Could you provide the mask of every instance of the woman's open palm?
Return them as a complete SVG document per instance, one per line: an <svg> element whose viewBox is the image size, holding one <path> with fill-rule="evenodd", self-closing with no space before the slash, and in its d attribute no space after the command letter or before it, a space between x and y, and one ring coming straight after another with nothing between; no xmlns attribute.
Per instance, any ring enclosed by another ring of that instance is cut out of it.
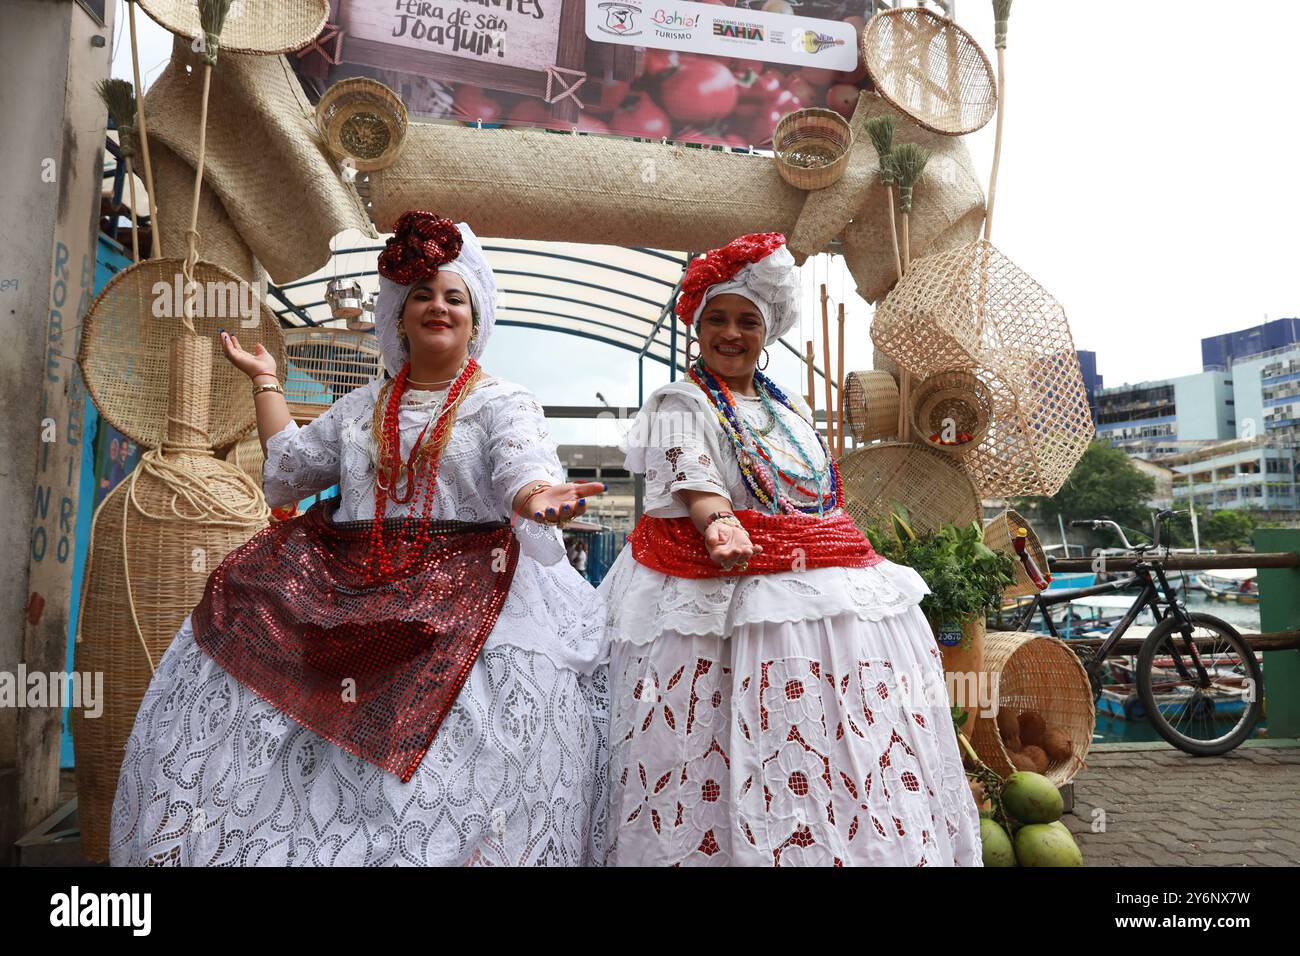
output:
<svg viewBox="0 0 1300 956"><path fill-rule="evenodd" d="M259 341L252 353L242 348L237 338L222 330L220 337L222 348L227 359L238 369L250 378L260 375L276 376L277 368L275 358Z"/></svg>

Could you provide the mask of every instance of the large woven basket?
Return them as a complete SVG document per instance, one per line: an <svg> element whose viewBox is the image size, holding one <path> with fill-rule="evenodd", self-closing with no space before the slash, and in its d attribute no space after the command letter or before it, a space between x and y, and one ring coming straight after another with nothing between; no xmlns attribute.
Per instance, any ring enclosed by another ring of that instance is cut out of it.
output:
<svg viewBox="0 0 1300 956"><path fill-rule="evenodd" d="M873 84L882 97L928 130L947 135L962 135L982 128L994 116L997 102L996 78L991 64L972 36L953 22L921 7L907 7L875 13L863 32L861 42L864 63Z"/></svg>
<svg viewBox="0 0 1300 956"><path fill-rule="evenodd" d="M242 471L196 446L205 434L212 341L184 334L173 347L172 419L164 448L147 452L135 471L100 504L94 519L75 652L74 670L104 674L103 713L88 720L74 707L72 717L82 852L89 861L108 860L110 820L124 749L152 674L188 613L201 597L208 575L227 554L265 525L269 514L259 488ZM178 488L164 471L172 467L185 470L189 483ZM194 821L170 819L167 826L186 826Z"/></svg>
<svg viewBox="0 0 1300 956"><path fill-rule="evenodd" d="M933 374L913 387L910 402L910 416L920 442L950 454L962 456L974 450L987 432L994 407L993 399L987 387L973 373L955 369ZM945 433L950 430L958 436L971 436L967 440L952 444L944 444Z"/></svg>
<svg viewBox="0 0 1300 956"><path fill-rule="evenodd" d="M182 259L149 259L120 272L105 286L84 318L78 358L90 395L100 413L122 432L146 447L159 448L167 438L170 348L174 337L183 329L181 317L185 286ZM198 335L214 341L223 328L238 336L242 346L250 352L260 342L275 358L283 381L284 353L279 323L256 287L218 265L199 261L193 272L199 293L194 323ZM222 448L247 431L256 419L249 379L221 357L210 370L211 389L205 400L204 424L211 429L210 447ZM238 314L247 305L249 315ZM245 328L244 321L257 323Z"/></svg>
<svg viewBox="0 0 1300 956"><path fill-rule="evenodd" d="M232 6L224 22L220 37L220 49L237 53L278 54L300 49L318 36L327 21L330 9L329 0L237 0ZM202 33L197 0L136 0L153 19L170 32L192 39Z"/></svg>
<svg viewBox="0 0 1300 956"><path fill-rule="evenodd" d="M990 678L997 674L997 708L1010 707L1018 713L1029 708L1041 713L1048 727L1063 730L1070 736L1073 745L1070 758L1052 762L1044 775L1059 787L1070 781L1084 765L1084 759L1091 745L1095 721L1093 697L1087 674L1075 653L1063 642L1055 638L1016 632L989 632L984 636L983 665ZM973 734L966 733L981 760L1003 778L1015 770L998 729L994 707L988 707L977 713Z"/></svg>
<svg viewBox="0 0 1300 956"><path fill-rule="evenodd" d="M797 110L781 118L773 132L772 145L778 172L785 181L800 189L813 190L830 186L844 174L854 139L854 133L848 122L838 112L820 107Z"/></svg>
<svg viewBox="0 0 1300 956"><path fill-rule="evenodd" d="M918 379L953 369L966 369L986 384L995 404L985 437L962 460L985 495L1053 495L1059 490L1095 434L1077 355L1064 310L1046 291L989 243L981 240L952 251L921 258L875 310L871 330L874 345Z"/></svg>
<svg viewBox="0 0 1300 956"><path fill-rule="evenodd" d="M980 518L981 508L979 494L966 473L954 458L921 445L892 442L886 442L849 451L839 462L847 510L857 526L865 532L869 522L885 520L899 505L906 509L912 526L917 531L934 530L945 524L965 525Z"/></svg>
<svg viewBox="0 0 1300 956"><path fill-rule="evenodd" d="M223 459L246 474L260 487L263 481L265 458L258 432L255 428L227 449Z"/></svg>
<svg viewBox="0 0 1300 956"><path fill-rule="evenodd" d="M878 370L849 372L845 380L845 417L854 440L860 443L895 437L897 432L899 395L897 382L889 372Z"/></svg>
<svg viewBox="0 0 1300 956"><path fill-rule="evenodd" d="M1014 550L1012 539L1019 528L1027 529L1026 548L1038 568L1045 576L1048 572L1047 558L1040 541L1029 522L1013 510L1006 510L985 523L984 542L989 548L1011 555L1014 560L1016 582L1004 591L1004 599L1039 593L1039 589L1029 576Z"/></svg>
<svg viewBox="0 0 1300 956"><path fill-rule="evenodd" d="M404 141L409 120L406 108L396 93L378 81L367 77L353 77L336 82L326 91L317 104L315 118L318 132L329 150L336 158L347 162L359 171L374 171L388 167L396 161Z"/></svg>
<svg viewBox="0 0 1300 956"><path fill-rule="evenodd" d="M380 352L375 335L343 329L303 327L284 329L285 351L288 357L289 370L285 381L286 399L295 418L312 418L346 394L382 376Z"/></svg>

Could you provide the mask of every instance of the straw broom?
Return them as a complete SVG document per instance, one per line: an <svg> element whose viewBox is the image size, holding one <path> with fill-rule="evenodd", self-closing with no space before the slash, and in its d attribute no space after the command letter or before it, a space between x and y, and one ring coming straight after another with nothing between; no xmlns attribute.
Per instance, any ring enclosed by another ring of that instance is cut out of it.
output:
<svg viewBox="0 0 1300 956"><path fill-rule="evenodd" d="M909 226L914 186L920 178L930 155L928 150L917 144L905 143L892 148L888 161L899 186L899 205L901 216L902 267L904 275L910 270L911 255ZM899 382L900 392L898 431L900 441L907 441L910 394L910 375L904 370L900 370Z"/></svg>
<svg viewBox="0 0 1300 956"><path fill-rule="evenodd" d="M120 151L130 192L132 257L135 262L140 261L136 207L137 201L133 168L133 158L136 147L135 129L134 125L137 113L134 90L131 83L120 79L105 79L98 84L98 93L117 129Z"/></svg>
<svg viewBox="0 0 1300 956"><path fill-rule="evenodd" d="M995 16L995 47L997 51L998 79L998 96L994 152L987 198L984 238L988 242L991 237L996 186L999 169L1003 137L1004 106L1006 97L1005 56L1008 23L1013 0L992 0Z"/></svg>
<svg viewBox="0 0 1300 956"><path fill-rule="evenodd" d="M900 256L894 205L894 175L889 159L892 148L892 142L896 127L896 118L891 114L885 114L867 120L864 127L878 155L882 182L885 187L891 237L895 261L897 278L901 279L903 272Z"/></svg>

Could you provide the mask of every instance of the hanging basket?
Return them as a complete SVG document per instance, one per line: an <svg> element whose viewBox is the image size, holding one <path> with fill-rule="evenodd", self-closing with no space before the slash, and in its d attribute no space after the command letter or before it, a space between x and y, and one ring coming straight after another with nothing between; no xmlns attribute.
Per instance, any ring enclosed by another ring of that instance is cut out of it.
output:
<svg viewBox="0 0 1300 956"><path fill-rule="evenodd" d="M1038 537L1028 522L1018 513L1012 510L1006 510L985 523L984 542L991 549L1008 554L1013 557L1016 582L1004 591L1003 596L1008 599L1027 595L1038 594L1040 590L1030 577L1016 553L1012 542L1019 528L1026 529L1026 548L1038 569L1044 574L1048 573L1047 557Z"/></svg>
<svg viewBox="0 0 1300 956"><path fill-rule="evenodd" d="M114 276L96 299L84 319L78 358L90 395L100 413L120 431L147 448L160 448L167 436L169 375L169 349L182 326L183 304L186 291L182 259L161 258L140 262ZM279 323L254 285L215 264L199 261L194 270L196 295L195 326L198 335L214 342L223 328L237 335L243 348L251 352L260 341L276 360L282 379L285 362ZM204 406L203 422L210 428L209 445L220 449L244 434L255 421L255 409L248 378L222 357L210 368L211 391L206 396L194 395Z"/></svg>
<svg viewBox="0 0 1300 956"><path fill-rule="evenodd" d="M225 18L220 37L220 49L224 51L267 55L284 53L303 48L320 34L328 19L330 8L329 0L236 0ZM171 32L195 40L202 32L197 0L136 0L152 19Z"/></svg>
<svg viewBox="0 0 1300 956"><path fill-rule="evenodd" d="M285 351L288 357L288 372L285 383L286 400L294 418L314 418L344 395L382 376L380 351L374 335L342 329L299 327L284 330Z"/></svg>
<svg viewBox="0 0 1300 956"><path fill-rule="evenodd" d="M1084 766L1084 759L1091 745L1095 722L1093 696L1087 675L1077 656L1064 642L1050 637L1014 632L989 632L984 638L983 663L990 685L994 674L997 679L997 708L1010 708L1018 714L1026 710L1038 711L1048 728L1064 731L1070 738L1071 746L1068 757L1051 761L1044 775L1058 788L1069 782ZM966 733L981 760L993 771L1004 777L1015 771L996 719L989 706L977 713L973 733Z"/></svg>
<svg viewBox="0 0 1300 956"><path fill-rule="evenodd" d="M987 432L993 409L993 400L989 391L974 374L960 370L951 370L931 375L913 388L911 396L911 420L921 443L941 451L961 457L974 450ZM950 432L952 440L947 440Z"/></svg>
<svg viewBox="0 0 1300 956"><path fill-rule="evenodd" d="M849 153L855 137L849 123L838 112L824 108L816 107L796 110L780 119L773 133L772 142L777 169L781 177L791 185L804 190L820 189L831 185L841 178L847 166Z"/></svg>
<svg viewBox="0 0 1300 956"><path fill-rule="evenodd" d="M213 352L211 340L187 334L177 337L172 348L168 443L145 454L137 468L104 499L94 516L74 658L74 671L103 673L105 690L102 715L86 720L78 709L71 710L82 850L87 859L98 863L108 859L111 815L124 749L152 674L190 610L201 598L209 573L233 550L266 525L269 514L258 483L198 445L207 431L206 413Z"/></svg>
<svg viewBox="0 0 1300 956"><path fill-rule="evenodd" d="M378 81L365 77L353 77L336 82L326 91L317 104L315 118L318 131L323 141L334 156L363 172L383 169L393 164L400 153L409 122L406 108L396 93Z"/></svg>
<svg viewBox="0 0 1300 956"><path fill-rule="evenodd" d="M848 373L845 380L845 417L852 435L856 442L861 443L896 437L899 399L898 386L893 376L885 371L869 370Z"/></svg>
<svg viewBox="0 0 1300 956"><path fill-rule="evenodd" d="M861 42L864 63L874 87L883 98L925 128L940 134L956 136L973 132L985 126L995 114L997 102L996 78L990 62L971 35L953 22L919 6L877 12L866 25Z"/></svg>
<svg viewBox="0 0 1300 956"><path fill-rule="evenodd" d="M982 516L979 496L968 475L952 457L918 444L887 442L848 451L839 463L847 511L863 533L871 521L883 521L900 505L906 509L913 529L919 532L934 530L945 524L966 525Z"/></svg>
<svg viewBox="0 0 1300 956"><path fill-rule="evenodd" d="M981 240L952 251L921 258L875 310L871 330L874 345L917 379L956 368L968 370L986 386L994 404L987 431L977 447L963 456L963 462L986 496L1055 495L1095 434L1077 355L1064 310L1045 290L990 244Z"/></svg>

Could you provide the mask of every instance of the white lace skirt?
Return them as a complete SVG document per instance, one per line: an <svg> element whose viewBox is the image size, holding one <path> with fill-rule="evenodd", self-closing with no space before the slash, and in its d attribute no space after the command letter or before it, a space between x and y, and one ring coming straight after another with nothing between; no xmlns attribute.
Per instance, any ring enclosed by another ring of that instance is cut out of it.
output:
<svg viewBox="0 0 1300 956"><path fill-rule="evenodd" d="M486 646L415 775L407 782L344 751L296 723L234 679L198 649L188 617L161 662L139 710L125 753L112 816L110 855L112 865L584 865L599 862L604 855L608 700L604 667L587 676L554 664L546 655L504 644Z"/></svg>
<svg viewBox="0 0 1300 956"><path fill-rule="evenodd" d="M866 865L870 866L981 865L978 815L967 786L951 722L941 662L925 616L916 606L878 621L865 621L852 611L819 620L742 625L725 638L664 632L647 644L615 643L611 650L610 864L622 865Z"/></svg>

